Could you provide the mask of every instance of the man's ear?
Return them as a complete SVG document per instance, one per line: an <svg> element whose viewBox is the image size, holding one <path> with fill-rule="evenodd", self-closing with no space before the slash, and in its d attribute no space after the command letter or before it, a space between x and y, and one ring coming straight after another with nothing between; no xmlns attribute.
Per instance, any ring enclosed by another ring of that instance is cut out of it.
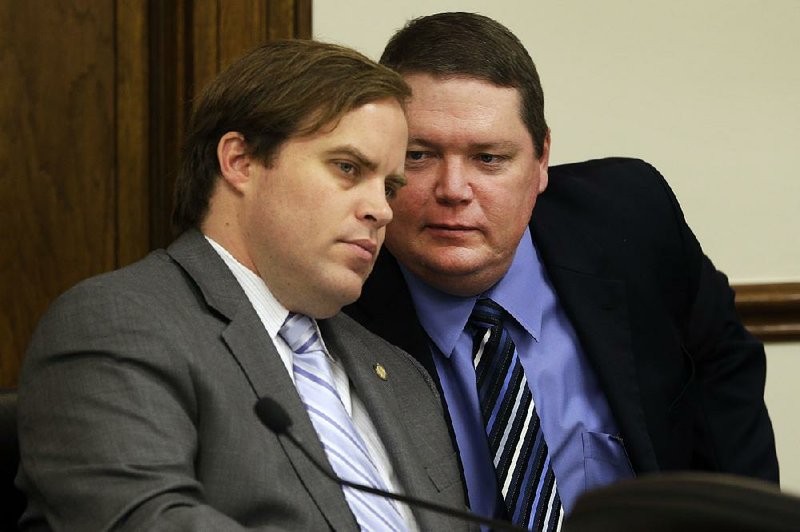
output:
<svg viewBox="0 0 800 532"><path fill-rule="evenodd" d="M538 192L541 193L547 188L549 178L548 173L549 164L550 144L551 140L550 131L548 128L543 144L542 152L539 157L537 163L539 166L539 173L540 177L539 184L539 188Z"/></svg>
<svg viewBox="0 0 800 532"><path fill-rule="evenodd" d="M236 189L241 191L248 183L251 177L251 171L252 159L248 153L247 146L244 136L238 132L227 132L221 137L217 147L217 155L220 168L220 172L223 179Z"/></svg>

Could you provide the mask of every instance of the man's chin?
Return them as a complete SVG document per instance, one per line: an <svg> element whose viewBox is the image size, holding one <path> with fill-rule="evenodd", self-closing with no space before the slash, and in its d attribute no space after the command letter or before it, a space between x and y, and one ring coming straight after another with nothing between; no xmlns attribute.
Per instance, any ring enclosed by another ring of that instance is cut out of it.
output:
<svg viewBox="0 0 800 532"><path fill-rule="evenodd" d="M346 279L342 279L340 282L336 283L335 293L335 298L340 308L355 302L360 296L362 291L363 285L366 280L367 275L361 275L360 273L350 272L351 275Z"/></svg>
<svg viewBox="0 0 800 532"><path fill-rule="evenodd" d="M310 310L306 314L318 319L330 318L338 313L341 308L354 302L360 297L366 275L355 272L348 268L334 267L329 268L324 277L318 278L317 282L306 286L305 290L304 305Z"/></svg>
<svg viewBox="0 0 800 532"><path fill-rule="evenodd" d="M491 287L501 277L505 270L486 260L485 256L461 248L457 253L444 253L437 255L426 255L415 259L411 257L406 261L398 257L399 261L416 276L431 286L446 293L459 296L472 296L480 293Z"/></svg>
<svg viewBox="0 0 800 532"><path fill-rule="evenodd" d="M435 275L456 277L469 276L479 271L485 267L485 263L478 254L469 249L459 248L450 248L425 256L418 262L426 269Z"/></svg>

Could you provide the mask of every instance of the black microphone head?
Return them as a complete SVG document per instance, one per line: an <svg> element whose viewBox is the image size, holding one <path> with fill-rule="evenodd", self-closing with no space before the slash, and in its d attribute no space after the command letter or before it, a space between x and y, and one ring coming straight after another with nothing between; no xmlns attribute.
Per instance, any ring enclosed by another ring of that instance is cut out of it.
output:
<svg viewBox="0 0 800 532"><path fill-rule="evenodd" d="M262 397L256 403L254 409L257 416L264 425L270 430L276 434L284 434L288 428L292 423L291 419L285 409L278 403L270 397Z"/></svg>

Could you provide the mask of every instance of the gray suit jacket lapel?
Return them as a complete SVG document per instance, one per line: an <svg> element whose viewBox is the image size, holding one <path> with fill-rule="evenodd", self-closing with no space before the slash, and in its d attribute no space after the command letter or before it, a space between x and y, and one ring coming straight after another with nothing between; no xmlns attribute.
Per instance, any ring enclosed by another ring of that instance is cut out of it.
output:
<svg viewBox="0 0 800 532"><path fill-rule="evenodd" d="M336 317L330 320L321 321L320 325L328 350L342 361L352 385L367 408L384 445L389 451L395 471L402 485L408 490L412 487L416 496L428 500L434 500L437 495L425 487L431 486L432 479L426 470L426 449L430 444L427 440L427 435L404 425L405 416L400 410L398 399L409 392L401 386L396 386L391 374L385 382L377 376L374 367L376 363L386 363L386 357L395 354L370 352L364 344L353 338L343 338L341 332L345 327L330 327L333 323L344 321L344 317ZM433 530L442 526L442 522L428 512L415 512L415 517L422 530ZM430 415L442 415L432 411Z"/></svg>
<svg viewBox="0 0 800 532"><path fill-rule="evenodd" d="M235 278L222 260L199 231L188 231L169 247L168 252L195 282L208 305L229 322L222 336L254 392L253 405L260 397L271 397L283 407L293 421L291 432L320 463L327 465L325 453L296 390L261 321ZM357 526L342 491L324 477L292 443L280 438L280 443L292 465L321 512L334 530L356 530Z"/></svg>

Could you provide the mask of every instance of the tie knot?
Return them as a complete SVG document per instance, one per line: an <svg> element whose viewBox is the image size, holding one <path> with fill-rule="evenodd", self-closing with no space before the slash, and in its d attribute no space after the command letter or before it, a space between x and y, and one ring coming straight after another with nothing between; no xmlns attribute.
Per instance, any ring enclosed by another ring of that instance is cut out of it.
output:
<svg viewBox="0 0 800 532"><path fill-rule="evenodd" d="M501 325L504 312L503 308L491 299L487 298L482 298L477 301L468 321L473 327L485 329Z"/></svg>
<svg viewBox="0 0 800 532"><path fill-rule="evenodd" d="M324 351L315 326L312 320L308 317L302 314L290 313L281 328L279 334L294 352L302 354L314 351Z"/></svg>

